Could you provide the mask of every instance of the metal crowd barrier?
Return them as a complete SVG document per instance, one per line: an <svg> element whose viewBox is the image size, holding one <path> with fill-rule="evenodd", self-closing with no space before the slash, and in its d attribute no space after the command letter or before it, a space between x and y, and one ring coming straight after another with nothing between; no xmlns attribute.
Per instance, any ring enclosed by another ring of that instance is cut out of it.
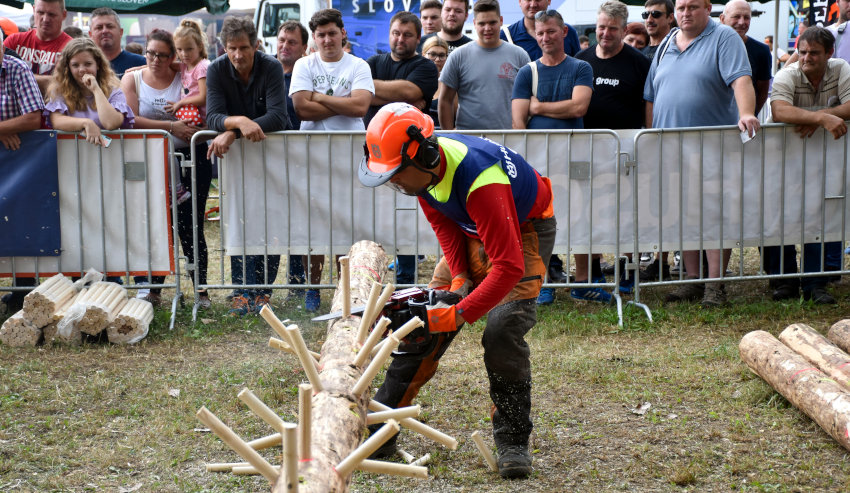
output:
<svg viewBox="0 0 850 493"><path fill-rule="evenodd" d="M202 289L328 289L336 286L331 283L310 284L310 262L305 263L306 284L293 284L288 281L288 261L292 256L310 254L330 257L346 253L351 244L362 239L370 239L384 245L389 255L440 255L439 246L415 199L398 194L385 187L372 189L361 186L356 175L356 167L362 156L363 133L337 132L280 132L267 135L266 141L254 144L236 140L222 162L217 163L220 182L220 249L217 260L220 274L205 285L196 284ZM561 254L605 251L620 255L621 228L610 228L610 215L622 216L621 206L631 207L631 200L617 200L624 174L621 164L625 155L620 148L620 137L614 131L534 131L462 132L485 137L508 146L520 153L543 174L551 179L555 190L555 211L559 221L555 252ZM262 282L231 283L226 273L225 256L237 256L243 259L243 281L249 255L260 255L266 268L277 254L282 257L276 280L269 277L267 268ZM623 300L617 293L617 277L611 282L592 286L614 288L618 311L622 313ZM200 142L214 136L216 132L199 132L193 138L193 155ZM588 287L588 283L564 283L554 287ZM336 270L335 262L326 262L332 280ZM420 279L414 272L414 284L425 284L430 279ZM571 261L567 254L567 270Z"/></svg>
<svg viewBox="0 0 850 493"><path fill-rule="evenodd" d="M635 281L635 300L639 300L641 287L694 283L799 278L850 273L844 266L843 251L847 241L847 136L837 139L820 129L811 138L801 139L789 125L764 125L752 141L743 144L738 127L702 127L672 130L662 129L641 131L635 137L634 186L634 251L660 253L674 251L732 249L739 251L737 265L729 265L730 272L720 268L719 276L709 277L705 272L705 258L700 256L698 277L688 280L682 267L677 277L665 282L655 273L657 280L650 282ZM784 246L817 243L823 249L826 242L839 242L841 246L840 268L828 271L822 257L819 272L802 273L802 255L797 273L784 271ZM780 246L780 273L771 275L765 272L764 257L760 255L756 274L745 271L744 249L757 247L759 252L770 246Z"/></svg>
<svg viewBox="0 0 850 493"><path fill-rule="evenodd" d="M790 126L768 125L750 142L743 144L736 127L716 127L630 131L506 131L462 132L483 136L516 150L553 182L558 230L555 253L566 255L565 270L572 265L570 254L601 253L619 258L625 253L723 249L835 241L846 243L846 138L834 142L822 132L807 140L800 140ZM256 144L237 140L218 167L220 180L221 250L217 253L221 274L199 289L330 289L333 283L310 284L311 266L305 263L306 284L293 284L288 281L288 258L308 254L331 257L345 253L353 242L366 238L383 244L389 255L439 255L439 247L414 198L402 196L384 187L370 189L360 186L355 170L362 156L363 133L331 132L279 132ZM760 264L758 274L746 273L742 254L736 273L715 279L700 278L640 283L637 260L625 264L635 284L633 302L651 318L650 308L640 303L640 287L707 281L716 282L814 276L820 273L765 274ZM259 254L267 267L271 256L282 255L277 280L265 275L261 283L231 283L226 273L225 256L246 257ZM591 286L613 289L621 325L624 300L619 296L620 266L616 263L614 280ZM215 135L215 131L196 133L191 146ZM781 215L773 218L770 200L779 198ZM589 283L564 283L546 287L588 287ZM336 262L328 261L325 267L333 280ZM427 283L428 279L414 279L417 284ZM815 182L811 176L823 167ZM803 205L794 209L794 197ZM819 213L822 221L810 220ZM847 273L844 269L829 274Z"/></svg>
<svg viewBox="0 0 850 493"><path fill-rule="evenodd" d="M176 186L177 174L173 144L168 132L149 130L125 130L103 133L113 139L108 148L90 145L80 134L42 130L37 132L55 137L57 147L61 249L57 256L10 257L0 258L0 275L13 278L13 287L0 287L0 291L29 291L33 286L18 286L16 278L32 278L36 281L60 272L68 276L82 276L91 267L112 278L120 278L125 288L134 289L143 286L131 284L133 276L146 276L149 288L174 288L176 294L172 302L170 323L173 328L178 300L182 297L179 280L181 271L178 260ZM172 276L172 282L153 283L152 278L159 275ZM27 150L22 147L19 158L21 166L26 166Z"/></svg>

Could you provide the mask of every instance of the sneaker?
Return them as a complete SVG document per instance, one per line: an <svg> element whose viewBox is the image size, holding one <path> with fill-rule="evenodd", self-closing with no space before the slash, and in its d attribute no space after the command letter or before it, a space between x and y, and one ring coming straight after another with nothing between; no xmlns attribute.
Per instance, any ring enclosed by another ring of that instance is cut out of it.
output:
<svg viewBox="0 0 850 493"><path fill-rule="evenodd" d="M800 296L799 289L796 285L786 283L780 285L776 287L772 294L772 299L775 301L779 301L791 299L799 299Z"/></svg>
<svg viewBox="0 0 850 493"><path fill-rule="evenodd" d="M836 304L835 298L828 293L824 288L820 287L816 287L811 290L803 290L803 299L812 301L815 304Z"/></svg>
<svg viewBox="0 0 850 493"><path fill-rule="evenodd" d="M305 303L305 309L309 312L318 312L320 307L321 300L319 291L314 289L306 290Z"/></svg>
<svg viewBox="0 0 850 493"><path fill-rule="evenodd" d="M704 289L704 294L701 303L702 307L719 307L727 304L727 298L725 290L725 286L721 283L713 283L711 284L707 284Z"/></svg>
<svg viewBox="0 0 850 493"><path fill-rule="evenodd" d="M640 255L639 262L644 265L645 265L651 262L654 258L654 253L650 252L642 252Z"/></svg>
<svg viewBox="0 0 850 493"><path fill-rule="evenodd" d="M542 288L537 299L537 305L549 305L554 303L555 291L553 288Z"/></svg>
<svg viewBox="0 0 850 493"><path fill-rule="evenodd" d="M270 295L260 294L255 296L253 301L252 312L257 313L261 311L264 306L270 304Z"/></svg>
<svg viewBox="0 0 850 493"><path fill-rule="evenodd" d="M498 454L497 465L500 476L507 479L522 478L528 477L532 472L532 458L526 446L516 445L508 445L498 449Z"/></svg>
<svg viewBox="0 0 850 493"><path fill-rule="evenodd" d="M252 311L252 302L247 296L243 295L235 295L232 300L232 307L228 314L236 317L240 317L246 315Z"/></svg>
<svg viewBox="0 0 850 493"><path fill-rule="evenodd" d="M665 302L693 301L704 298L705 285L694 283L692 284L684 284L679 286L665 297Z"/></svg>
<svg viewBox="0 0 850 493"><path fill-rule="evenodd" d="M612 302L612 295L603 289L601 288L572 288L570 292L570 296L577 301L590 301L608 304ZM603 278L594 279L592 283L600 283L605 282L604 276Z"/></svg>

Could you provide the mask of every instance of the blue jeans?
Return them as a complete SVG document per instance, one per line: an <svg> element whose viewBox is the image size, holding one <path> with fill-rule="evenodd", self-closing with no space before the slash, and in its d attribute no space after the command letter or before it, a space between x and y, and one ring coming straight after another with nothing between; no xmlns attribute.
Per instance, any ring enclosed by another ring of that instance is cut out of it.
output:
<svg viewBox="0 0 850 493"><path fill-rule="evenodd" d="M280 260L280 255L267 255L267 260L268 270L266 271L266 262L262 255L246 255L244 266L242 256L231 256L231 274L232 284L266 284L266 273L268 276L268 284L273 284L276 278ZM271 295L271 289L260 289L256 290L246 289L236 290L248 295L256 294Z"/></svg>
<svg viewBox="0 0 850 493"><path fill-rule="evenodd" d="M822 255L820 243L810 243L804 245L803 254L803 272L821 272L821 259L824 259L824 263L823 270L834 270L836 267L829 266L829 258L835 259L836 255L839 260L839 264L837 268L840 268L841 251L842 242L827 242L823 244L825 252ZM818 276L816 277L805 277L801 279L801 286L803 290L809 292L816 288L824 288L828 281L828 277L824 276Z"/></svg>
<svg viewBox="0 0 850 493"><path fill-rule="evenodd" d="M413 284L415 280L415 275L417 266L416 261L416 255L396 255L395 278L397 284Z"/></svg>
<svg viewBox="0 0 850 493"><path fill-rule="evenodd" d="M830 271L842 270L843 260L843 247L841 242L827 242L825 245L825 270Z"/></svg>
<svg viewBox="0 0 850 493"><path fill-rule="evenodd" d="M289 284L305 284L306 280L306 276L303 264L303 257L300 255L289 255Z"/></svg>
<svg viewBox="0 0 850 493"><path fill-rule="evenodd" d="M793 274L798 272L796 257L797 253L795 245L785 245L783 246L775 246L763 247L762 252L765 272L768 274ZM773 280L769 281L770 285L775 288L780 284L786 284L792 286L799 286L799 279L792 279ZM784 258L781 256L784 252Z"/></svg>

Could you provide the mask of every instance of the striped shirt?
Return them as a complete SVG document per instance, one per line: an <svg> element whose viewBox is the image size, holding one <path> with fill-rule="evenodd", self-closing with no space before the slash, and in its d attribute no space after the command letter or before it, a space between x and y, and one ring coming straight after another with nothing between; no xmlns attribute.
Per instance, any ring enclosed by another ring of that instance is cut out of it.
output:
<svg viewBox="0 0 850 493"><path fill-rule="evenodd" d="M0 121L6 120L36 111L41 112L44 108L42 96L34 77L27 64L19 59L7 56L3 56L0 68Z"/></svg>
<svg viewBox="0 0 850 493"><path fill-rule="evenodd" d="M814 111L823 108L836 106L850 101L850 65L842 59L836 58L830 58L825 73L817 88L813 86L799 67L799 62L791 63L775 74L770 97L772 101L784 101L796 107Z"/></svg>

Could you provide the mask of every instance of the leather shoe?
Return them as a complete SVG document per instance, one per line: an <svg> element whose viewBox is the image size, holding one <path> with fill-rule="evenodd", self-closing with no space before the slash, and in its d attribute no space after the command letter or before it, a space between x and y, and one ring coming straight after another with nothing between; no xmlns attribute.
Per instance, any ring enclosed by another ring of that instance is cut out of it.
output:
<svg viewBox="0 0 850 493"><path fill-rule="evenodd" d="M811 300L815 304L823 305L828 304L836 304L835 298L828 293L824 288L817 287L803 292L803 296L806 301Z"/></svg>
<svg viewBox="0 0 850 493"><path fill-rule="evenodd" d="M548 277L550 282L555 283L567 283L568 278L565 272L559 269L552 267L548 268Z"/></svg>
<svg viewBox="0 0 850 493"><path fill-rule="evenodd" d="M772 300L779 301L791 299L799 299L799 290L796 286L789 284L781 284L773 291L772 296Z"/></svg>

